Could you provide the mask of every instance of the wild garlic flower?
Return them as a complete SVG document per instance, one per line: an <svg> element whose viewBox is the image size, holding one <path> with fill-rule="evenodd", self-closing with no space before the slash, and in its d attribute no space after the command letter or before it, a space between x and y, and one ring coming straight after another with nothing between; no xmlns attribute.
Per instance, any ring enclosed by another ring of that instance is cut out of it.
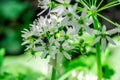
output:
<svg viewBox="0 0 120 80"><path fill-rule="evenodd" d="M40 51L42 51L41 59L42 57L42 59L46 57L47 55L51 55L49 56L53 59L55 59L55 56L57 53L59 51L57 46L60 44L58 43L52 36L48 42L43 42L45 41L40 40L41 42L40 43L41 45L34 47L33 50L37 52Z"/></svg>
<svg viewBox="0 0 120 80"><path fill-rule="evenodd" d="M91 35L92 33L92 31L89 26L90 25L94 22L93 21L91 17L89 18L87 15L87 9L88 8L84 7L80 17L78 17L78 22L83 29L84 27L84 29L87 33Z"/></svg>
<svg viewBox="0 0 120 80"><path fill-rule="evenodd" d="M38 4L39 2L38 7L40 7L42 9L44 10L38 14L38 16L45 12L50 6L51 4L51 0L38 0Z"/></svg>
<svg viewBox="0 0 120 80"><path fill-rule="evenodd" d="M50 11L52 13L57 13L57 16L62 16L64 14L65 16L66 10L70 5L68 4L72 1L70 0L55 0L61 4L62 5L58 6Z"/></svg>
<svg viewBox="0 0 120 80"><path fill-rule="evenodd" d="M24 29L23 34L22 36L24 41L22 45L26 45L27 46L26 50L31 50L36 51L34 52L41 51L42 53L41 58L46 58L47 55L50 55L51 59L55 59L55 55L59 55L57 54L62 53L67 59L71 59L71 57L68 53L68 50L75 48L70 45L71 40L73 40L73 38L77 38L78 37L76 33L75 35L75 29L70 27L67 27L67 31L66 31L63 29L61 27L65 27L61 25L61 21L63 20L63 17L59 17L53 14L50 14L49 17L41 17L36 20L35 20L33 24L31 24L31 26L30 30ZM61 30L59 29L61 28Z"/></svg>
<svg viewBox="0 0 120 80"><path fill-rule="evenodd" d="M26 45L27 48L24 50L31 50L34 46L35 44L39 42L39 41L34 39L34 38L31 37L35 35L36 35L34 31L32 31L32 28L30 31L26 29L25 28L23 32L22 30L23 35L22 35L24 43L23 41L22 45Z"/></svg>
<svg viewBox="0 0 120 80"><path fill-rule="evenodd" d="M60 16L64 16L63 20L61 21L61 25L66 26L64 27L72 26L75 30L75 31L77 35L81 27L77 20L78 16L79 17L76 13L77 7L78 6L76 3L75 5L71 6L73 5L69 5L67 9L66 7L62 13L61 10L62 9L56 8L53 10L51 11L54 12L58 12L57 15ZM64 7L64 6L63 5L63 7ZM60 12L60 13L59 14L59 12Z"/></svg>
<svg viewBox="0 0 120 80"><path fill-rule="evenodd" d="M76 4L72 6L67 7L69 8L64 11L64 14L61 15L64 16L65 16L63 21L61 22L65 25L68 26L69 25L73 25L74 23L73 22L79 17L76 13L77 8L77 4ZM71 22L72 22L72 23L71 24Z"/></svg>
<svg viewBox="0 0 120 80"><path fill-rule="evenodd" d="M109 36L112 35L118 32L118 29L114 29L106 31L106 26L104 25L101 31L95 31L95 34L99 37L95 38L95 39L92 43L92 45L95 45L98 41L99 43L101 39L101 43L102 49L104 52L106 50L107 42L107 41L114 45L116 45L116 43L112 40L113 39Z"/></svg>

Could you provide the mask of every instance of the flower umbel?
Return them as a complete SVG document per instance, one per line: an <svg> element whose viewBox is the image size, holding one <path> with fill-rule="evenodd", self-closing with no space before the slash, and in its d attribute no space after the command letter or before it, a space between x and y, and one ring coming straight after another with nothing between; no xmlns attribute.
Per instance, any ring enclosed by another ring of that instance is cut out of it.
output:
<svg viewBox="0 0 120 80"><path fill-rule="evenodd" d="M48 54L53 59L55 59L55 55L57 55L59 53L63 53L63 54L67 59L71 59L71 56L66 52L74 47L70 46L70 40L72 40L74 36L75 37L77 38L78 37L75 33L75 32L74 28L68 27L67 28L67 33L63 28L60 32L59 29L64 26L61 25L62 17L59 17L53 14L51 14L49 18L47 17L41 17L36 20L35 21L31 26L30 31L26 29L23 32L22 30L23 34L22 36L24 41L23 44L23 45L27 45L27 49L26 50L32 49L34 51L41 51L42 53L41 58L45 58ZM69 38L66 38L67 37Z"/></svg>

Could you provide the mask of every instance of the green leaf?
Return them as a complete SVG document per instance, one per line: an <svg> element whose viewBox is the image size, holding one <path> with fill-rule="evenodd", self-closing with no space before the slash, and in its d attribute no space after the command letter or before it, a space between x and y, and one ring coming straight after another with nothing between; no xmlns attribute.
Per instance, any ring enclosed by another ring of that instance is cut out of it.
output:
<svg viewBox="0 0 120 80"><path fill-rule="evenodd" d="M3 48L1 49L0 50L0 69L2 66L3 62L3 58L5 54L5 49Z"/></svg>
<svg viewBox="0 0 120 80"><path fill-rule="evenodd" d="M5 49L3 48L1 49L0 50L0 56L4 56L5 54Z"/></svg>
<svg viewBox="0 0 120 80"><path fill-rule="evenodd" d="M103 67L103 72L104 70L103 76L104 78L108 79L112 78L111 77L114 73L113 69L111 68L107 65L106 65L104 66Z"/></svg>

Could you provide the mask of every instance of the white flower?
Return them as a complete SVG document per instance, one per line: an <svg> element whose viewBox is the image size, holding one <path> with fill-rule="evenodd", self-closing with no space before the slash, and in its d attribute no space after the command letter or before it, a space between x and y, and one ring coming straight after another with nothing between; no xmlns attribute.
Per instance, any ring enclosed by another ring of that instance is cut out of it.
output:
<svg viewBox="0 0 120 80"><path fill-rule="evenodd" d="M89 26L90 25L94 22L93 21L91 17L89 18L88 19L87 13L87 9L88 8L84 7L82 12L80 18L78 18L78 22L81 26L82 27L86 30L85 31L91 35L92 33L92 31Z"/></svg>
<svg viewBox="0 0 120 80"><path fill-rule="evenodd" d="M22 34L23 32L22 37L26 39L34 34L33 33L33 32L26 29L25 28L22 32Z"/></svg>
<svg viewBox="0 0 120 80"><path fill-rule="evenodd" d="M48 20L48 25L47 23L48 28L45 30L49 30L50 34L54 34L54 33L58 32L58 30L61 26L61 22L63 19L63 17L59 16L59 17L53 14L51 14L49 19Z"/></svg>
<svg viewBox="0 0 120 80"><path fill-rule="evenodd" d="M68 6L68 10L65 12L68 14L72 14L72 16L74 16L76 18L80 17L76 14L76 12L78 5L79 4L74 4L76 5L70 6L72 5Z"/></svg>
<svg viewBox="0 0 120 80"><path fill-rule="evenodd" d="M57 13L57 16L61 16L64 12L66 10L66 6L65 8L62 4L61 6L59 6L55 8L50 11L52 13Z"/></svg>
<svg viewBox="0 0 120 80"><path fill-rule="evenodd" d="M57 16L62 16L66 14L67 7L68 9L70 5L68 4L72 1L70 0L55 0L57 1L62 4L59 6L58 6L50 11L52 13L57 13Z"/></svg>
<svg viewBox="0 0 120 80"><path fill-rule="evenodd" d="M50 6L51 0L38 0L38 4L39 2L38 6L42 9L44 10L38 14L38 16L45 12Z"/></svg>
<svg viewBox="0 0 120 80"><path fill-rule="evenodd" d="M63 54L67 59L71 59L70 55L67 52L68 49L69 51L72 47L69 44L69 42L70 38L71 40L74 35L75 35L72 28L69 28L65 34L64 30L60 31L58 31L61 26L61 23L60 23L63 19L63 17L59 17L53 14L49 14L51 15L49 17L45 17L45 18L40 16L40 18L36 19L31 26L30 30L24 29L23 34L22 36L24 41L22 45L26 45L27 48L25 49L27 50L31 49L36 52L41 51L42 53L41 58L45 58L48 54L49 55L51 59L55 59L55 55L59 53L60 53L60 52L61 48L65 50L62 50L61 52L65 54ZM66 41L65 36L69 36L69 40L68 41L68 38ZM63 45L60 44L60 41L64 41ZM60 35L60 36L58 35L59 33Z"/></svg>
<svg viewBox="0 0 120 80"><path fill-rule="evenodd" d="M42 44L38 46L36 46L32 49L35 51L41 51L42 53L41 57L42 59L46 57L47 54L49 54L52 59L55 59L55 54L59 53L58 52L58 49L56 45L57 44L53 45L55 41L56 43L56 40L52 37L51 37L48 44L47 44L41 40L40 40L39 44L40 43ZM58 44L59 44L59 43L58 42Z"/></svg>
<svg viewBox="0 0 120 80"><path fill-rule="evenodd" d="M105 51L107 45L107 41L114 45L116 45L116 43L112 40L113 39L109 37L109 36L118 32L118 29L114 29L106 31L106 26L103 26L101 33L100 31L96 31L95 35L96 34L99 36L96 38L95 39L92 43L92 45L93 45L100 41L101 39L101 42L102 50Z"/></svg>
<svg viewBox="0 0 120 80"><path fill-rule="evenodd" d="M67 29L66 35L70 38L68 39L78 38L78 34L76 34L76 30L75 27L71 28L72 27L68 28Z"/></svg>

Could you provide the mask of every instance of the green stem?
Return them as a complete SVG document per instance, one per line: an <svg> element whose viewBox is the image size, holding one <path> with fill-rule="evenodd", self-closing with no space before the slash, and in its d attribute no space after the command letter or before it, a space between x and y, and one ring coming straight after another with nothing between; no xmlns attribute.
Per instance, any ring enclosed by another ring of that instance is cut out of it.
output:
<svg viewBox="0 0 120 80"><path fill-rule="evenodd" d="M119 27L120 25L117 23L116 23L105 17L100 14L97 14L97 15L110 23L117 27Z"/></svg>
<svg viewBox="0 0 120 80"><path fill-rule="evenodd" d="M101 0L97 7L97 9L100 7L104 0Z"/></svg>
<svg viewBox="0 0 120 80"><path fill-rule="evenodd" d="M100 47L100 43L97 43L96 46L97 55L96 53L97 63L97 68L98 80L102 80L102 69L101 58L101 54L100 50L101 52Z"/></svg>
<svg viewBox="0 0 120 80"><path fill-rule="evenodd" d="M120 5L120 3L116 3L106 6L104 6L101 8L96 11L99 12L109 8L114 7Z"/></svg>
<svg viewBox="0 0 120 80"><path fill-rule="evenodd" d="M51 80L56 80L56 68L57 62L56 64L57 57L57 53L55 56L55 59L53 59L53 63L54 63L52 67L52 69Z"/></svg>
<svg viewBox="0 0 120 80"><path fill-rule="evenodd" d="M56 71L54 67L52 67L52 71L51 80L56 80Z"/></svg>
<svg viewBox="0 0 120 80"><path fill-rule="evenodd" d="M101 59L101 55L100 42L98 42L95 47L96 47L96 52L97 64L97 70L98 80L102 80L102 68ZM96 16L93 16L94 23L94 27L97 31L99 29L98 24L99 26L99 22Z"/></svg>

